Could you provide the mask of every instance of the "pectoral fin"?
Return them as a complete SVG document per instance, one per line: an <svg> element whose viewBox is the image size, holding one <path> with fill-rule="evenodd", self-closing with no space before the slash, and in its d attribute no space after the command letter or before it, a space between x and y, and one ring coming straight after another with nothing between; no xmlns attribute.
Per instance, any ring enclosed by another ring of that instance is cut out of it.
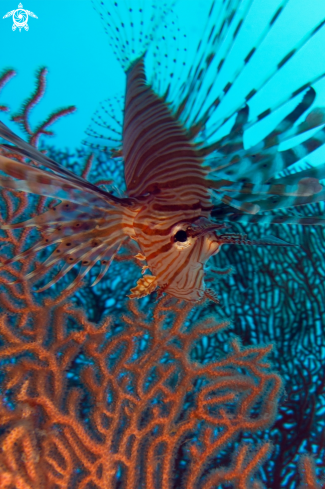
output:
<svg viewBox="0 0 325 489"><path fill-rule="evenodd" d="M138 299L150 294L151 293L156 289L158 285L156 277L151 275L144 275L144 276L140 278L137 282L137 286L131 289L131 293L128 297L132 299Z"/></svg>

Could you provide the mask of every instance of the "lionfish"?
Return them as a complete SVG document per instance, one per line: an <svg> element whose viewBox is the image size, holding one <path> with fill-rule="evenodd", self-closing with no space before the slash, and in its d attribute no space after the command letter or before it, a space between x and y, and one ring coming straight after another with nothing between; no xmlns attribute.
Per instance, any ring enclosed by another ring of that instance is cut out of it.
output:
<svg viewBox="0 0 325 489"><path fill-rule="evenodd" d="M316 94L311 85L323 77L325 73L319 75L251 118L249 103L261 90L322 27L325 19L308 32L246 93L232 98L233 86L240 84L240 76L255 56L269 32L283 14L289 0L280 1L267 25L259 32L254 46L249 49L223 84L224 70L232 50L240 40L254 0L216 0L212 2L205 28L190 65L186 61L186 40L180 32L172 3L145 1L142 6L133 1L121 2L93 0L103 22L115 55L126 75L124 106L119 115L115 106L108 102L98 111L88 132L90 146L118 158L124 158L126 193L118 196L113 189L96 186L65 168L22 140L1 122L0 136L12 144L2 146L25 157L22 163L0 156L0 170L8 176L0 176L0 186L58 199L60 203L40 215L21 223L1 225L3 230L33 226L39 229L44 237L33 246L3 264L21 260L51 245L56 246L42 268L42 272L58 262L63 264L61 270L42 290L52 285L80 262L79 274L69 287L77 285L98 261L102 266L93 286L102 279L119 249L131 240L138 244L139 252L135 257L146 262L142 276L131 290L130 298L140 298L156 290L187 301L199 301L207 297L217 302L217 296L204 282L204 266L209 258L219 252L223 244L248 245L294 246L270 235L260 240L248 239L246 235L226 231L232 223L263 223L325 225L323 216L300 217L266 212L325 200L325 188L318 182L325 177L325 166L289 168L325 142L325 109L312 107ZM246 131L281 108L288 114L262 140L248 148L243 144ZM279 145L312 129L313 135L305 134L305 140L286 150L279 151ZM36 270L29 273L26 278L34 277L40 272Z"/></svg>

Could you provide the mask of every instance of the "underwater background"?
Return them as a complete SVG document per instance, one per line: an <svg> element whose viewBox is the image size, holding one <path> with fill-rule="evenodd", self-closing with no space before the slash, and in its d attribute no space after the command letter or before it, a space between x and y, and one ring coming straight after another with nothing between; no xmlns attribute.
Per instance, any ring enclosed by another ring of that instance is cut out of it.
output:
<svg viewBox="0 0 325 489"><path fill-rule="evenodd" d="M166 298L157 303L152 295L135 302L126 297L141 273L132 250L124 250L102 282L91 288L93 273L86 279L84 287L64 292L76 271L42 294L34 291L46 282L9 284L10 274L2 273L0 296L1 315L0 334L1 388L0 429L0 487L10 488L182 488L311 488L325 488L325 268L324 264L325 232L321 226L234 225L234 229L258 238L269 234L300 246L288 249L226 246L207 265L234 272L211 279L221 305L210 302L197 307ZM100 102L124 91L126 77L108 46L108 40L90 1L23 1L23 7L35 13L39 19L29 18L29 31L12 31L12 18L1 17L18 6L18 1L0 0L1 85L0 96L1 120L22 137L27 137L21 117L26 111L26 100L32 100L27 115L32 132L53 113L62 108L76 106L49 126L54 136L43 134L34 141L52 158L95 183L112 179L118 188L124 188L122 160L83 144L86 129ZM325 16L325 1L291 0L264 43L260 54L242 79L243 91ZM249 104L253 115L268 107L279 94L289 93L325 70L325 31L324 27ZM174 9L182 32L187 33L188 59L192 56L204 29L211 2L195 0L178 0ZM231 55L234 65L276 11L277 0L256 0L249 14L242 42ZM23 220L51 202L36 196L23 198L6 190L1 193L2 219ZM1 232L1 258L36 240L33 232ZM251 145L283 116L281 110L246 138ZM323 202L299 208L300 215L325 215ZM325 107L325 79L313 84L317 94L315 106ZM308 156L307 164L316 165L325 162L325 148L319 148ZM48 255L43 251L38 257L38 264ZM13 275L21 270L16 263Z"/></svg>

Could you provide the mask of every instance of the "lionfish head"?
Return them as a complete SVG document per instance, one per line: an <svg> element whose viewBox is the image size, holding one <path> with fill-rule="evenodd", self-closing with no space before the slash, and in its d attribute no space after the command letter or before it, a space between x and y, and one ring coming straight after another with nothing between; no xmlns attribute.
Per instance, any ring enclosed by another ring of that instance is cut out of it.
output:
<svg viewBox="0 0 325 489"><path fill-rule="evenodd" d="M226 224L217 224L203 217L193 221L181 221L172 226L164 238L159 240L159 246L154 239L152 245L146 252L147 264L153 275L146 275L138 281L138 286L131 290L131 298L139 297L153 291L157 286L163 291L176 298L194 302L202 300L205 294L204 273L204 265L209 258L218 252L221 244L216 233L216 229L225 228Z"/></svg>
<svg viewBox="0 0 325 489"><path fill-rule="evenodd" d="M193 222L181 222L177 224L172 228L170 237L171 247L168 261L171 265L168 267L164 267L166 278L166 292L180 299L191 301L199 301L205 296L204 271L204 266L208 259L219 251L221 244L215 231L226 227L226 225L214 223L202 217ZM158 272L162 273L163 269Z"/></svg>

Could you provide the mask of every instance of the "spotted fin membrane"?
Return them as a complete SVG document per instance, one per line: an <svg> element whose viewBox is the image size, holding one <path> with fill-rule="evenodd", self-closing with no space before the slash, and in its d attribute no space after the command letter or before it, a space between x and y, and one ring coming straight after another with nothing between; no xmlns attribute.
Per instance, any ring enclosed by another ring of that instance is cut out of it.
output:
<svg viewBox="0 0 325 489"><path fill-rule="evenodd" d="M101 264L101 269L97 278L92 285L96 284L102 279L122 244L132 236L135 201L131 199L116 198L111 194L91 184L85 180L73 174L27 144L1 125L2 133L21 147L15 146L15 151L29 157L57 173L51 173L31 165L0 156L0 170L9 176L0 176L0 185L5 188L23 191L62 200L62 202L44 213L26 221L15 224L2 224L2 230L35 227L41 231L44 237L32 247L0 264L4 266L31 256L51 245L56 245L54 250L39 269L33 271L26 275L25 279L38 278L49 270L53 266L63 261L64 265L56 276L48 283L38 291L45 290L62 278L76 263L81 263L77 277L67 288L68 290L79 284L84 277L99 260Z"/></svg>

